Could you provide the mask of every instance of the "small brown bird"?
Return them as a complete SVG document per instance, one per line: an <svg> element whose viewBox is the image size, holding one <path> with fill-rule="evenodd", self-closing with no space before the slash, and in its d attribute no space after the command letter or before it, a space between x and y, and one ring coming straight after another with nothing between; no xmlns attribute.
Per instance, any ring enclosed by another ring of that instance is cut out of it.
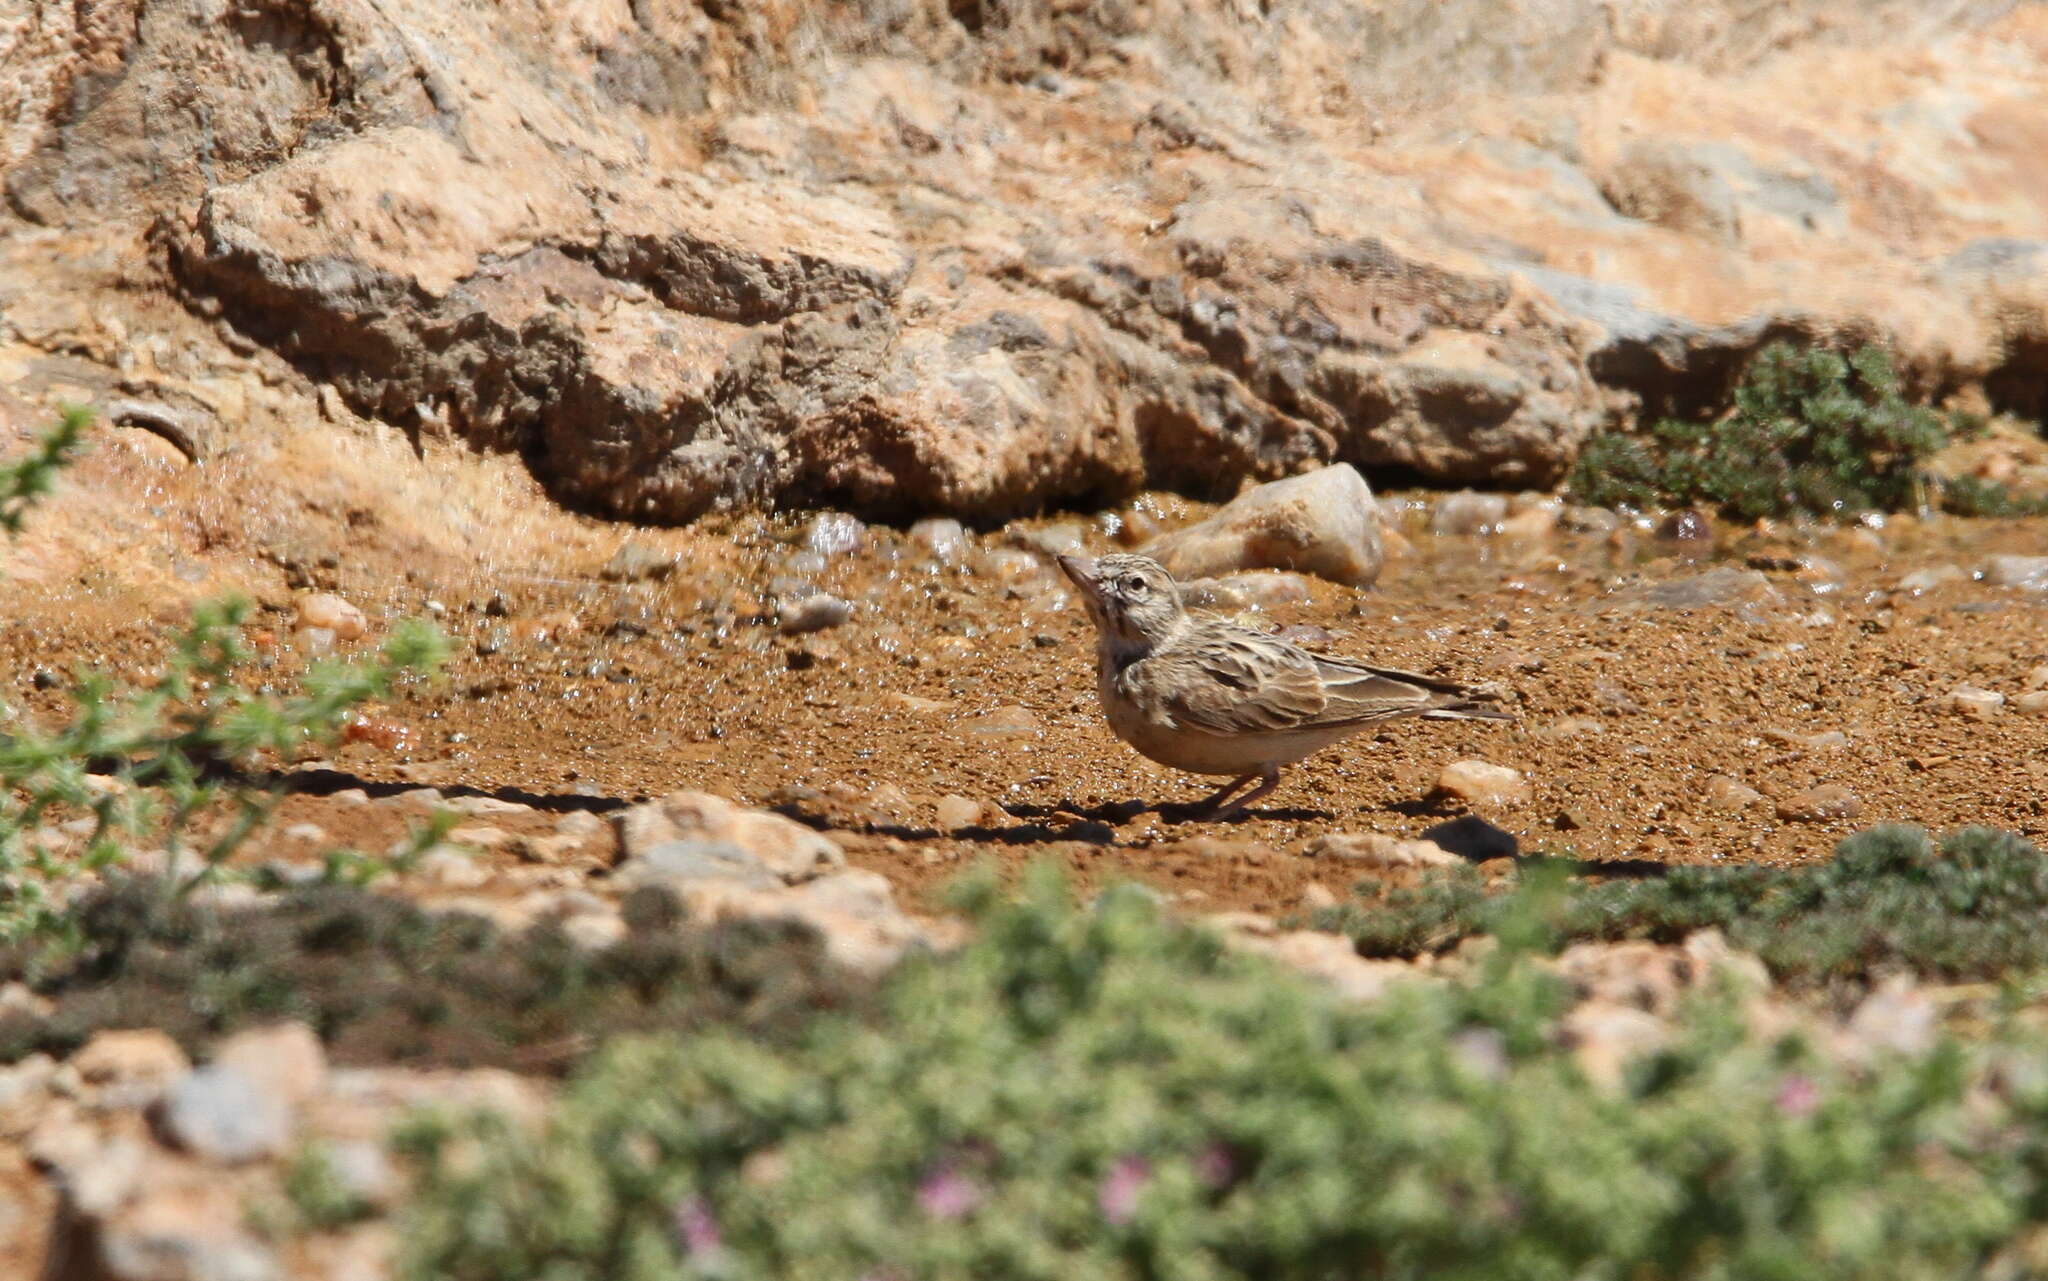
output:
<svg viewBox="0 0 2048 1281"><path fill-rule="evenodd" d="M1109 724L1119 738L1155 762L1195 773L1230 776L1233 781L1200 804L1202 817L1235 816L1278 786L1281 766L1293 764L1370 726L1397 717L1511 720L1511 715L1485 705L1486 695L1431 677L1312 654L1277 637L1237 625L1218 615L1186 610L1172 576L1158 562L1139 555L1113 554L1095 560L1064 554L1058 562L1077 588L1098 634L1098 692ZM1260 785L1225 806L1225 801L1254 778Z"/></svg>

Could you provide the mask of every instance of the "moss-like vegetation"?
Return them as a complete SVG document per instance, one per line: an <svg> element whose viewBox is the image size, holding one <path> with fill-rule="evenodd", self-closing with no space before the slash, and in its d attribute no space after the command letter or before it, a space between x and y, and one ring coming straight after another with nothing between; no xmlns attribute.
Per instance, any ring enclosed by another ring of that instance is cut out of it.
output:
<svg viewBox="0 0 2048 1281"><path fill-rule="evenodd" d="M912 965L893 980L880 1020L821 1019L783 1049L731 1036L637 1039L614 1046L578 1078L540 1134L491 1118L427 1117L404 1140L420 1175L408 1213L403 1275L421 1281L612 1281L728 1277L1261 1281L1350 1277L1484 1281L1706 1278L1942 1278L2031 1274L2012 1240L2043 1209L2044 1091L2030 1045L1984 1059L1951 1043L1923 1057L1849 1069L1799 1043L1747 1038L1732 994L1702 998L1617 1089L1592 1084L1550 1031L1567 998L1560 983L1503 946L1480 982L1399 985L1376 1002L1346 1004L1301 977L1224 949L1135 895L1112 894L1084 911L1041 882L1025 902L980 901L978 939L963 955Z"/></svg>
<svg viewBox="0 0 2048 1281"><path fill-rule="evenodd" d="M730 1023L761 1034L785 1033L818 1011L859 1008L869 984L828 963L816 932L795 922L722 922L700 928L682 922L672 896L651 888L629 902L629 935L602 950L581 948L550 925L511 935L472 915L431 913L398 899L341 886L296 891L260 905L228 910L177 897L158 881L129 881L92 897L77 914L85 947L51 964L47 947L28 942L0 949L0 984L20 980L56 1003L53 1014L0 1014L0 1064L38 1050L63 1055L101 1028L161 1028L195 1054L235 1028L288 1018L310 1024L341 1063L502 1067L531 1072L562 1072L617 1033Z"/></svg>
<svg viewBox="0 0 2048 1281"><path fill-rule="evenodd" d="M1467 937L1498 932L1503 922L1525 915L1536 900L1551 941L1643 939L1674 943L1699 928L1718 927L1737 948L1756 952L1779 979L1797 984L1861 981L1888 970L1905 970L1949 980L1981 980L2048 966L2048 855L2018 837L1981 828L1963 829L1937 845L1920 828L1888 825L1843 840L1831 862L1805 868L1675 867L1656 877L1599 883L1546 876L1512 894L1488 896L1475 873L1461 869L1392 889L1366 882L1359 901L1318 912L1310 923L1350 934L1368 956L1410 956L1447 949Z"/></svg>
<svg viewBox="0 0 2048 1281"><path fill-rule="evenodd" d="M1710 422L1658 421L1640 436L1604 433L1587 442L1569 483L1578 502L1644 507L1657 502L1708 505L1745 518L1801 514L1834 517L1917 506L1925 495L1924 461L1947 443L1949 433L1941 414L1905 400L1887 353L1870 345L1846 356L1829 350L1776 343L1762 349L1749 367L1726 416Z"/></svg>

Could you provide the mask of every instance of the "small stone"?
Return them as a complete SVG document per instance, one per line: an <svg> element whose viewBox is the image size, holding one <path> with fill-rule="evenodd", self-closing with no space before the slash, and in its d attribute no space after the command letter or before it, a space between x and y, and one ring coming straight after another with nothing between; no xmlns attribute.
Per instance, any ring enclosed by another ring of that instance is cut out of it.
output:
<svg viewBox="0 0 2048 1281"><path fill-rule="evenodd" d="M1431 513L1430 532L1436 536L1461 536L1493 534L1507 518L1507 496L1496 493L1483 493L1467 490L1445 495L1438 499Z"/></svg>
<svg viewBox="0 0 2048 1281"><path fill-rule="evenodd" d="M567 863L583 852L586 844L585 838L573 835L556 833L551 835L522 835L514 841L518 855L530 862L553 866Z"/></svg>
<svg viewBox="0 0 2048 1281"><path fill-rule="evenodd" d="M1714 535L1713 522L1711 516L1701 510L1687 509L1670 513L1657 526L1654 536L1661 540L1679 542L1712 542Z"/></svg>
<svg viewBox="0 0 2048 1281"><path fill-rule="evenodd" d="M901 710L920 715L929 715L953 710L955 704L946 700L934 699L898 692L892 692L883 699L888 704Z"/></svg>
<svg viewBox="0 0 2048 1281"><path fill-rule="evenodd" d="M285 839L305 843L318 843L326 841L328 835L325 829L314 823L295 823L284 828L281 834Z"/></svg>
<svg viewBox="0 0 2048 1281"><path fill-rule="evenodd" d="M1300 903L1303 910L1312 912L1333 908L1338 904L1338 899L1334 892L1320 882L1310 882L1302 888Z"/></svg>
<svg viewBox="0 0 2048 1281"><path fill-rule="evenodd" d="M1600 507L1566 506L1563 511L1560 519L1565 528L1573 532L1605 534L1617 530L1621 524L1621 517L1610 509Z"/></svg>
<svg viewBox="0 0 2048 1281"><path fill-rule="evenodd" d="M1900 578L1897 584L1897 589L1918 595L1951 582L1961 581L1969 577L1959 567L1947 564L1923 568L1910 572Z"/></svg>
<svg viewBox="0 0 2048 1281"><path fill-rule="evenodd" d="M785 602L780 610L779 627L785 635L799 635L833 628L844 624L852 617L855 607L851 602L827 593L814 593L797 601Z"/></svg>
<svg viewBox="0 0 2048 1281"><path fill-rule="evenodd" d="M1020 705L1005 705L966 721L965 728L974 733L989 735L1010 735L1035 734L1041 731L1039 718L1027 708Z"/></svg>
<svg viewBox="0 0 2048 1281"><path fill-rule="evenodd" d="M804 542L807 548L827 557L836 557L858 549L866 539L866 526L857 518L847 513L835 512L821 512L813 519L806 531Z"/></svg>
<svg viewBox="0 0 2048 1281"><path fill-rule="evenodd" d="M446 843L440 843L420 855L413 865L413 874L434 884L448 888L465 889L478 887L489 881L489 873L469 852Z"/></svg>
<svg viewBox="0 0 2048 1281"><path fill-rule="evenodd" d="M1085 530L1080 525L1069 522L1053 525L1038 529L1018 530L1011 532L1008 539L1017 546L1050 557L1068 554L1081 554L1085 552Z"/></svg>
<svg viewBox="0 0 2048 1281"><path fill-rule="evenodd" d="M843 913L860 920L895 920L900 918L890 881L881 873L864 869L849 869L816 879L796 889L793 895L805 906Z"/></svg>
<svg viewBox="0 0 2048 1281"><path fill-rule="evenodd" d="M1997 714L2006 702L2004 695L1998 692L1964 684L1949 692L1944 701L1946 706L1955 713L1972 719L1989 719Z"/></svg>
<svg viewBox="0 0 2048 1281"><path fill-rule="evenodd" d="M361 638L368 632L368 621L363 611L339 596L329 593L315 593L300 598L297 604L297 625L299 629L327 631L336 640L352 640Z"/></svg>
<svg viewBox="0 0 2048 1281"><path fill-rule="evenodd" d="M1521 773L1511 768L1475 759L1455 761L1443 768L1436 783L1436 791L1461 799L1469 804L1517 804L1528 800L1531 794L1530 787Z"/></svg>
<svg viewBox="0 0 2048 1281"><path fill-rule="evenodd" d="M611 582L634 582L666 579L672 575L680 560L677 553L664 550L638 538L630 538L622 543L600 571L600 577Z"/></svg>
<svg viewBox="0 0 2048 1281"><path fill-rule="evenodd" d="M1606 1001L1587 1001L1570 1010L1559 1023L1558 1034L1588 1078L1605 1089L1619 1089L1629 1063L1663 1046L1669 1040L1669 1030L1662 1020L1642 1009Z"/></svg>
<svg viewBox="0 0 2048 1281"><path fill-rule="evenodd" d="M353 1199L375 1208L391 1208L404 1189L404 1185L382 1145L372 1141L359 1139L334 1141L323 1144L320 1150L328 1171L343 1192Z"/></svg>
<svg viewBox="0 0 2048 1281"><path fill-rule="evenodd" d="M138 1107L162 1094L170 1085L190 1072L191 1063L181 1048L164 1032L154 1029L98 1031L71 1058L68 1064L83 1082L98 1089L107 1103Z"/></svg>
<svg viewBox="0 0 2048 1281"><path fill-rule="evenodd" d="M287 1022L235 1033L217 1047L211 1066L227 1066L240 1071L261 1090L293 1106L304 1104L320 1093L326 1084L327 1066L323 1047L317 1035L303 1023Z"/></svg>
<svg viewBox="0 0 2048 1281"><path fill-rule="evenodd" d="M1749 807L1764 799L1762 793L1731 776L1719 775L1708 780L1703 790L1704 799L1715 808L1731 811L1738 811Z"/></svg>
<svg viewBox="0 0 2048 1281"><path fill-rule="evenodd" d="M1369 486L1353 466L1342 463L1248 489L1210 518L1147 543L1144 551L1158 560L1178 579L1192 579L1262 568L1294 571L1357 587L1370 586L1379 576L1384 557L1378 510Z"/></svg>
<svg viewBox="0 0 2048 1281"><path fill-rule="evenodd" d="M792 884L845 866L845 855L829 837L779 814L747 809L710 793L683 791L627 808L617 815L621 852L630 859L671 841L687 840L731 844L750 855L775 876Z"/></svg>
<svg viewBox="0 0 2048 1281"><path fill-rule="evenodd" d="M496 852L509 846L515 839L512 834L496 826L474 824L456 827L448 833L447 838L450 842L483 852Z"/></svg>
<svg viewBox="0 0 2048 1281"><path fill-rule="evenodd" d="M1662 609L1690 609L1732 603L1776 594L1766 575L1759 571L1724 566L1701 573L1633 589L1618 596L1619 603Z"/></svg>
<svg viewBox="0 0 2048 1281"><path fill-rule="evenodd" d="M1859 798L1845 786L1838 784L1824 784L1778 800L1776 808L1777 817L1783 822L1818 822L1855 819L1862 811L1862 804Z"/></svg>
<svg viewBox="0 0 2048 1281"><path fill-rule="evenodd" d="M1307 602L1313 598L1309 581L1305 576L1285 571L1253 571L1233 575L1223 581L1223 585L1247 605L1271 609L1278 605Z"/></svg>
<svg viewBox="0 0 2048 1281"><path fill-rule="evenodd" d="M2032 690L2018 695L2011 701L2015 711L2023 715L2033 716L2048 715L2048 690Z"/></svg>
<svg viewBox="0 0 2048 1281"><path fill-rule="evenodd" d="M1844 1032L1859 1057L1878 1054L1918 1056L1929 1051L1940 1037L1940 1016L1932 999L1918 988L1910 975L1893 975L1886 978L1850 1015Z"/></svg>
<svg viewBox="0 0 2048 1281"><path fill-rule="evenodd" d="M599 839L607 832L609 825L600 815L588 810L570 810L556 819L555 830L557 834L592 841Z"/></svg>
<svg viewBox="0 0 2048 1281"><path fill-rule="evenodd" d="M1305 857L1338 859L1378 867L1458 866L1463 861L1431 841L1404 839L1381 833L1356 833L1334 832L1325 834L1308 843L1302 851Z"/></svg>
<svg viewBox="0 0 2048 1281"><path fill-rule="evenodd" d="M216 1063L194 1071L172 1087L165 1097L159 1120L168 1140L201 1157L231 1165L283 1155L289 1146L294 1128L286 1099L266 1089L239 1067Z"/></svg>
<svg viewBox="0 0 2048 1281"><path fill-rule="evenodd" d="M936 804L936 824L939 830L949 834L980 825L983 815L981 804L966 797L955 794L949 794L940 798Z"/></svg>
<svg viewBox="0 0 2048 1281"><path fill-rule="evenodd" d="M460 796L446 799L442 807L454 812L472 817L526 815L534 813L533 808L522 803L504 800L491 796ZM408 791L407 796L416 794Z"/></svg>
<svg viewBox="0 0 2048 1281"><path fill-rule="evenodd" d="M1999 555L1991 558L1985 570L1985 581L1992 586L2015 587L2031 590L2048 590L2048 556Z"/></svg>
<svg viewBox="0 0 2048 1281"><path fill-rule="evenodd" d="M909 538L935 560L946 565L956 565L965 560L971 547L970 539L960 521L950 518L926 518L913 523L908 532Z"/></svg>
<svg viewBox="0 0 2048 1281"><path fill-rule="evenodd" d="M1561 507L1554 502L1538 502L1530 505L1506 517L1498 526L1498 533L1502 538L1518 541L1535 542L1550 538L1558 527Z"/></svg>
<svg viewBox="0 0 2048 1281"><path fill-rule="evenodd" d="M783 884L753 853L728 840L689 838L662 842L627 860L617 869L613 879L620 888L627 891L650 885L666 885L676 889L707 881L725 882L751 889L773 889Z"/></svg>

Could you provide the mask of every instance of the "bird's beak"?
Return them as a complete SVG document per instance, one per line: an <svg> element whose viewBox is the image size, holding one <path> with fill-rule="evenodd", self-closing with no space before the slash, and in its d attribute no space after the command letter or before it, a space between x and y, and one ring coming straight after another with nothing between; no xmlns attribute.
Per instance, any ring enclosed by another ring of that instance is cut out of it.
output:
<svg viewBox="0 0 2048 1281"><path fill-rule="evenodd" d="M1092 558L1063 554L1056 558L1061 569L1072 582L1091 598L1099 596L1096 574L1096 563Z"/></svg>

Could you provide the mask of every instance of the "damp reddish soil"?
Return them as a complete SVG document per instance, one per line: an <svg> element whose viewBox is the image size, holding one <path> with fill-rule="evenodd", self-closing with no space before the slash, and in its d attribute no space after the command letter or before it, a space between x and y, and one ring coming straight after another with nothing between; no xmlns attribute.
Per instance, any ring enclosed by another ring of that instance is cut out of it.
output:
<svg viewBox="0 0 2048 1281"><path fill-rule="evenodd" d="M1893 520L1880 529L1717 529L1711 542L1667 542L1640 528L1523 538L1429 536L1421 508L1393 505L1406 538L1376 589L1357 591L1314 580L1285 583L1247 617L1334 653L1498 687L1514 723L1398 721L1310 759L1239 822L1191 822L1180 808L1215 785L1147 763L1110 735L1095 704L1092 632L1066 590L1017 537L1079 538L1094 551L1200 511L1157 497L1109 518L1072 517L975 535L952 563L898 529L867 527L848 549L808 545L809 517L743 520L632 535L646 554L619 558L605 578L606 553L632 532L578 520L555 564L537 550L519 573L419 554L402 540L336 523L337 552L285 568L299 586L257 583L258 681L285 690L321 646L292 627L295 594L328 587L364 607L377 627L406 614L433 618L453 641L445 672L370 710L367 731L326 758L291 766L311 792L290 801L278 827L313 821L329 843L379 850L403 834L397 809L324 794L364 786L374 795L421 787L595 811L676 789L701 789L791 812L834 832L855 864L887 873L914 906L975 859L1062 861L1090 884L1132 877L1204 908L1289 909L1313 881L1341 892L1352 874L1302 851L1330 831L1420 836L1471 808L1434 788L1447 763L1476 758L1521 772L1529 798L1475 809L1525 852L1569 852L1591 860L1799 862L1823 857L1845 833L1885 820L2048 834L2048 716L2021 710L2048 657L2048 594L1981 577L1994 555L2048 553L2042 523ZM64 695L46 676L86 663L145 680L161 661L178 611L67 583L17 583L0 637L13 705L27 716L56 716ZM788 636L777 624L779 602L817 589L852 601L851 619L827 630ZM1845 789L1852 813L1799 818L1808 792ZM1964 685L2004 695L2004 705L1973 716L1951 697ZM242 533L212 531L216 558Z"/></svg>

